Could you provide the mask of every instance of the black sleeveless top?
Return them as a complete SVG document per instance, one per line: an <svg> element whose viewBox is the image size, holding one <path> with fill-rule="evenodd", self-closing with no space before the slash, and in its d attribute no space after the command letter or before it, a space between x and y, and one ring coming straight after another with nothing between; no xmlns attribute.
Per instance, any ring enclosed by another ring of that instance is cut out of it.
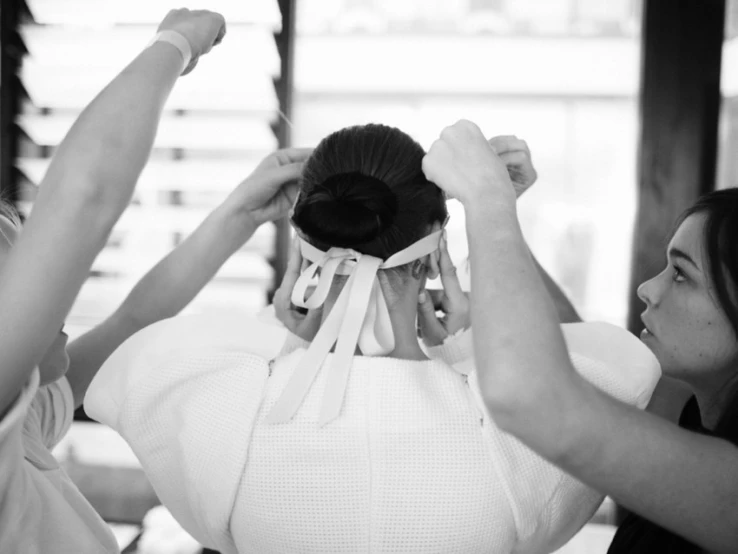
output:
<svg viewBox="0 0 738 554"><path fill-rule="evenodd" d="M673 533L649 521L634 513L630 513L619 526L607 554L699 554L702 549ZM689 430L705 434L711 433L702 426L699 408L695 397L693 395L684 407L679 420L679 426Z"/></svg>

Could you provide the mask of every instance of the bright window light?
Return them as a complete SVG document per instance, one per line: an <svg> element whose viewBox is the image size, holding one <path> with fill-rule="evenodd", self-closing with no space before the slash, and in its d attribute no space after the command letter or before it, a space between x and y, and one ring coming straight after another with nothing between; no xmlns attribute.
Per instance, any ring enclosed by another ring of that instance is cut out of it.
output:
<svg viewBox="0 0 738 554"><path fill-rule="evenodd" d="M172 7L172 2L164 0L27 0L27 4L36 22L44 24L76 26L102 27L120 24L158 24ZM246 23L255 24L277 32L281 27L281 14L276 0L208 0L206 8L223 14L228 24Z"/></svg>
<svg viewBox="0 0 738 554"><path fill-rule="evenodd" d="M155 142L155 148L170 148L236 151L246 151L250 150L269 151L277 149L277 140L270 126L271 120L252 118L245 115L211 116L192 114L177 116L168 114L161 120ZM73 124L77 114L51 116L34 114L21 116L18 121L21 127L37 145L55 145L59 144ZM271 116L268 111L263 114Z"/></svg>

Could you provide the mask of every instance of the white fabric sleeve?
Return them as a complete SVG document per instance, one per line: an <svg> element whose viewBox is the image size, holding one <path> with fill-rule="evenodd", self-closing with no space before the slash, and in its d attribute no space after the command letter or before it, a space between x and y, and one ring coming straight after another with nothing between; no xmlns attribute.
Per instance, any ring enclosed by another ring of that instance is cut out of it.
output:
<svg viewBox="0 0 738 554"><path fill-rule="evenodd" d="M287 329L265 324L256 318L244 316L197 315L193 316L179 316L155 323L136 333L122 344L105 362L90 385L84 400L85 412L95 419L115 422L126 394L151 372L151 368L189 353L200 353L204 350L219 351L230 349L253 353L268 359L275 358L284 343Z"/></svg>
<svg viewBox="0 0 738 554"><path fill-rule="evenodd" d="M420 342L429 358L442 360L449 365L454 366L468 360L473 359L473 340L472 329L468 328L448 337L441 345L430 347L425 346Z"/></svg>
<svg viewBox="0 0 738 554"><path fill-rule="evenodd" d="M566 543L592 516L605 496L590 488L542 458L511 435L499 432L492 434L506 481L510 483L513 509L518 527L518 543L514 553L527 553L549 552ZM616 326L604 323L578 323L561 325L573 365L581 376L607 394L621 401L643 409L647 404L661 374L657 360L648 348L630 333Z"/></svg>
<svg viewBox="0 0 738 554"><path fill-rule="evenodd" d="M75 407L73 395L67 377L62 377L61 379L39 388L31 404L29 416L33 417L39 426L41 438L45 447L52 450L68 431L73 421Z"/></svg>
<svg viewBox="0 0 738 554"><path fill-rule="evenodd" d="M0 504L0 552L17 552L17 536L12 532L8 531L21 525L24 519L28 517L27 507L39 499L32 499L30 495L35 491L24 473L24 450L22 437L24 422L37 391L39 382L39 370L34 370L28 382L0 420L0 491L2 491L2 500Z"/></svg>
<svg viewBox="0 0 738 554"><path fill-rule="evenodd" d="M581 323L562 326L574 366L581 376L607 394L625 403L645 409L661 375L660 367L653 353L637 338L626 330L604 323ZM564 472L560 472L561 477L540 517L534 532L522 544L521 552L548 552L564 545L592 516L603 500L604 496Z"/></svg>
<svg viewBox="0 0 738 554"><path fill-rule="evenodd" d="M85 409L90 416L118 431L133 449L160 499L183 527L202 544L226 553L235 552L229 528L230 515L248 450L253 423L258 411L269 370L267 360L275 355L284 341L284 332L251 318L229 318L226 323L201 316L178 318L158 323L136 334L123 344L105 363L91 384L85 398Z"/></svg>
<svg viewBox="0 0 738 554"><path fill-rule="evenodd" d="M36 395L39 385L39 373L35 368L27 383L20 392L18 396L9 407L0 421L0 464L2 480L7 476L6 468L9 461L15 458L23 459L23 449L20 441L24 422L27 413Z"/></svg>

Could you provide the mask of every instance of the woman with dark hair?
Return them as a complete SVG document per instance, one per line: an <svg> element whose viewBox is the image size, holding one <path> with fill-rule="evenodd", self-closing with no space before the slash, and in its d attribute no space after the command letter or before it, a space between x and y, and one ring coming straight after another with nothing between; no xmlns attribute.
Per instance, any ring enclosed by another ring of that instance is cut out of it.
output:
<svg viewBox="0 0 738 554"><path fill-rule="evenodd" d="M514 191L504 166L473 123L464 120L444 130L423 161L425 175L461 201L466 211L472 274L472 320L475 328L474 349L481 391L486 406L500 426L559 467L610 496L635 513L618 530L609 553L738 553L738 240L738 189L721 190L704 196L680 218L666 252L667 265L660 274L640 286L637 293L644 302L642 342L655 354L665 374L682 380L694 393L684 408L678 426L656 416L640 412L597 391L575 373L553 309L526 248L517 220ZM504 316L514 308L516 318Z"/></svg>
<svg viewBox="0 0 738 554"><path fill-rule="evenodd" d="M440 273L448 293L460 293L442 233L447 214L443 192L422 174L423 148L400 130L376 124L346 128L324 138L305 163L291 220L297 233L286 278L275 301L280 304L289 299L309 314L291 329L311 342L255 320L197 321L184 319L153 325L130 339L110 357L91 386L84 404L88 413L119 431L134 449L161 499L186 530L203 544L226 553L342 552L503 553L548 552L563 544L592 516L603 496L569 476L499 429L482 402L464 331L445 323L450 338L436 348L423 347L417 337L418 304L428 278ZM660 373L654 357L633 336L602 323L563 326L573 363L587 380L623 401L644 408ZM519 155L500 151L514 164Z"/></svg>

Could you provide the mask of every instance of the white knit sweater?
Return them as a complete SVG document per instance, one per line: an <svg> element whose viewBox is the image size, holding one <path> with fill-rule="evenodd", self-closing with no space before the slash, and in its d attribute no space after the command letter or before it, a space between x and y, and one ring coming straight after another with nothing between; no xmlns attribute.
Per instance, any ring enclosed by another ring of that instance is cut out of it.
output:
<svg viewBox="0 0 738 554"><path fill-rule="evenodd" d="M115 429L131 444L161 499L187 531L205 545L230 553L548 553L565 543L592 516L603 497L550 464L494 425L481 400L472 363L468 360L452 366L441 360L413 361L388 358L355 357L340 418L323 428L316 424L327 372L321 372L296 416L287 424L267 425L263 421L305 350L276 356L287 335L284 330L251 319L212 320L194 317L164 321L139 333L119 348L102 368L88 391L84 406L90 415ZM563 325L574 366L587 380L618 399L644 408L661 372L652 353L628 332L607 324ZM469 334L433 353L457 363L468 352Z"/></svg>

